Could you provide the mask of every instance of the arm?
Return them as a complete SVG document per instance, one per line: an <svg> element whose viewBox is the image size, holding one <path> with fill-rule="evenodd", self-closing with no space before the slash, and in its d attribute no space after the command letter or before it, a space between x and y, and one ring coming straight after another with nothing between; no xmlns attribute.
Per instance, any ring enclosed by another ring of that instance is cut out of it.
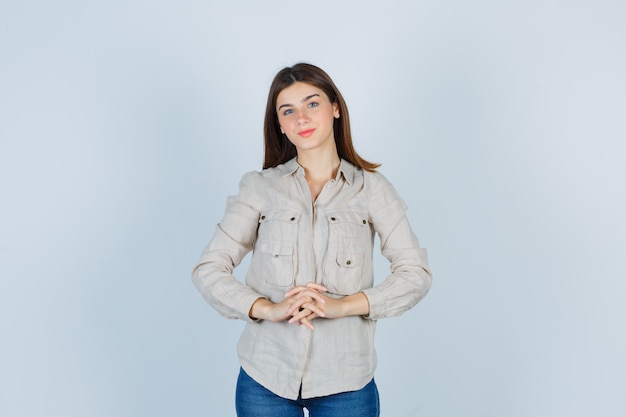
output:
<svg viewBox="0 0 626 417"><path fill-rule="evenodd" d="M431 286L432 278L428 265L426 250L420 247L418 241L411 228L405 214L407 207L393 187L382 174L376 173L367 176L370 206L370 219L375 231L379 236L381 244L381 253L389 260L391 274L381 283L371 288L363 290L369 302L370 312L366 317L372 319L397 316L407 311L420 301L428 292Z"/></svg>
<svg viewBox="0 0 626 417"><path fill-rule="evenodd" d="M194 269L192 275L193 282L209 304L225 317L242 319L248 321L252 320L248 314L253 303L263 296L237 280L233 275L233 270L252 248L255 239L258 226L259 214L258 206L259 200L255 192L255 183L258 177L258 173L248 173L241 179L239 195L228 198L226 213L216 229L214 237L204 250L198 263Z"/></svg>
<svg viewBox="0 0 626 417"><path fill-rule="evenodd" d="M380 235L382 253L390 262L390 268L391 274L381 283L371 288L366 289L362 292L367 296L370 306L370 311L367 318L376 319L401 315L420 301L428 292L432 283L432 276L428 266L426 250L420 247L418 242L410 227L407 219L404 215L389 233Z"/></svg>

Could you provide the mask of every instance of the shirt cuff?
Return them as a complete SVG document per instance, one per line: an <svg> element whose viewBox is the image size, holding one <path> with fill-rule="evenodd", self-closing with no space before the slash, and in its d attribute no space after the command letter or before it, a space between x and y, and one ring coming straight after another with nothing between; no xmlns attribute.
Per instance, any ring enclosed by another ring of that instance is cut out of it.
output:
<svg viewBox="0 0 626 417"><path fill-rule="evenodd" d="M385 317L385 312L386 310L384 305L385 301L385 298L381 291L373 287L366 289L362 290L368 300L369 306L369 314L362 317L372 320L376 320L380 318Z"/></svg>

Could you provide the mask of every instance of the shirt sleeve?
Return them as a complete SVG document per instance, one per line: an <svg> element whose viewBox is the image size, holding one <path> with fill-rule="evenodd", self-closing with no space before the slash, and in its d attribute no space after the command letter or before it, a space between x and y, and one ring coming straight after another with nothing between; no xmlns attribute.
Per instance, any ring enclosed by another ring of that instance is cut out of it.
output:
<svg viewBox="0 0 626 417"><path fill-rule="evenodd" d="M256 237L260 212L258 208L259 199L255 192L255 184L260 176L256 171L244 175L239 186L239 195L228 197L225 215L217 226L213 238L203 251L199 262L192 271L192 280L207 302L224 317L252 321L249 315L250 308L257 299L265 297L254 291L234 277L233 271L252 248Z"/></svg>
<svg viewBox="0 0 626 417"><path fill-rule="evenodd" d="M363 290L369 302L370 308L369 319L376 319L401 315L420 301L429 291L432 281L432 276L428 266L427 253L425 249L420 247L418 241L409 224L406 214L407 206L397 193L391 184L380 173L374 173L370 178L369 186L371 207L370 216L374 229L379 236L381 244L381 253L389 260L391 274L381 283L373 287Z"/></svg>

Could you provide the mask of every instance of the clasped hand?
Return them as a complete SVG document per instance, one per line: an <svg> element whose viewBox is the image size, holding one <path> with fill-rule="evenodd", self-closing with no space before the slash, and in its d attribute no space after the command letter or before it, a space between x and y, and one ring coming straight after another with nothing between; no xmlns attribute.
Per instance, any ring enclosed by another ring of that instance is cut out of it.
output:
<svg viewBox="0 0 626 417"><path fill-rule="evenodd" d="M289 305L287 312L289 318L288 322L291 324L304 325L312 330L313 326L311 322L316 318L320 317L325 318L339 318L338 300L329 297L323 293L327 292L327 288L318 283L309 283L303 286L298 286L293 288L286 293L284 301Z"/></svg>
<svg viewBox="0 0 626 417"><path fill-rule="evenodd" d="M252 307L249 314L251 318L262 319L278 322L287 320L291 324L304 325L313 331L312 321L317 318L335 319L352 315L360 315L365 316L369 314L369 303L367 297L361 292L339 298L335 298L326 294L327 288L320 284L310 283L303 286L298 286L291 289L286 293L282 301L274 303L265 298L258 298Z"/></svg>

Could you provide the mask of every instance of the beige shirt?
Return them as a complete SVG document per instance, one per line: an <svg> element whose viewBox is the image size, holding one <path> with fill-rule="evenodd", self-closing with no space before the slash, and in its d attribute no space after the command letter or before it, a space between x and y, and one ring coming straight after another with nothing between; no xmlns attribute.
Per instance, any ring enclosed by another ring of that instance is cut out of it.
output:
<svg viewBox="0 0 626 417"><path fill-rule="evenodd" d="M383 175L362 170L342 159L336 179L327 182L314 204L302 169L294 158L283 165L258 172L250 172L242 178L238 195L229 197L225 214L193 273L193 281L209 304L225 317L248 321L238 343L238 356L242 367L253 379L280 396L296 400L301 389L302 399L361 389L372 379L376 365L374 334L377 319L401 315L425 296L432 284L425 249L420 248L405 215L406 205ZM315 330L285 322L253 321L248 316L252 304L261 296L278 303L290 288L314 281L328 287L330 296L340 297L362 291L369 301L370 313L367 317L354 316L337 319L314 319ZM382 254L389 260L391 275L374 287L372 252L375 233L379 234ZM253 253L244 284L233 277L233 270L251 249Z"/></svg>

